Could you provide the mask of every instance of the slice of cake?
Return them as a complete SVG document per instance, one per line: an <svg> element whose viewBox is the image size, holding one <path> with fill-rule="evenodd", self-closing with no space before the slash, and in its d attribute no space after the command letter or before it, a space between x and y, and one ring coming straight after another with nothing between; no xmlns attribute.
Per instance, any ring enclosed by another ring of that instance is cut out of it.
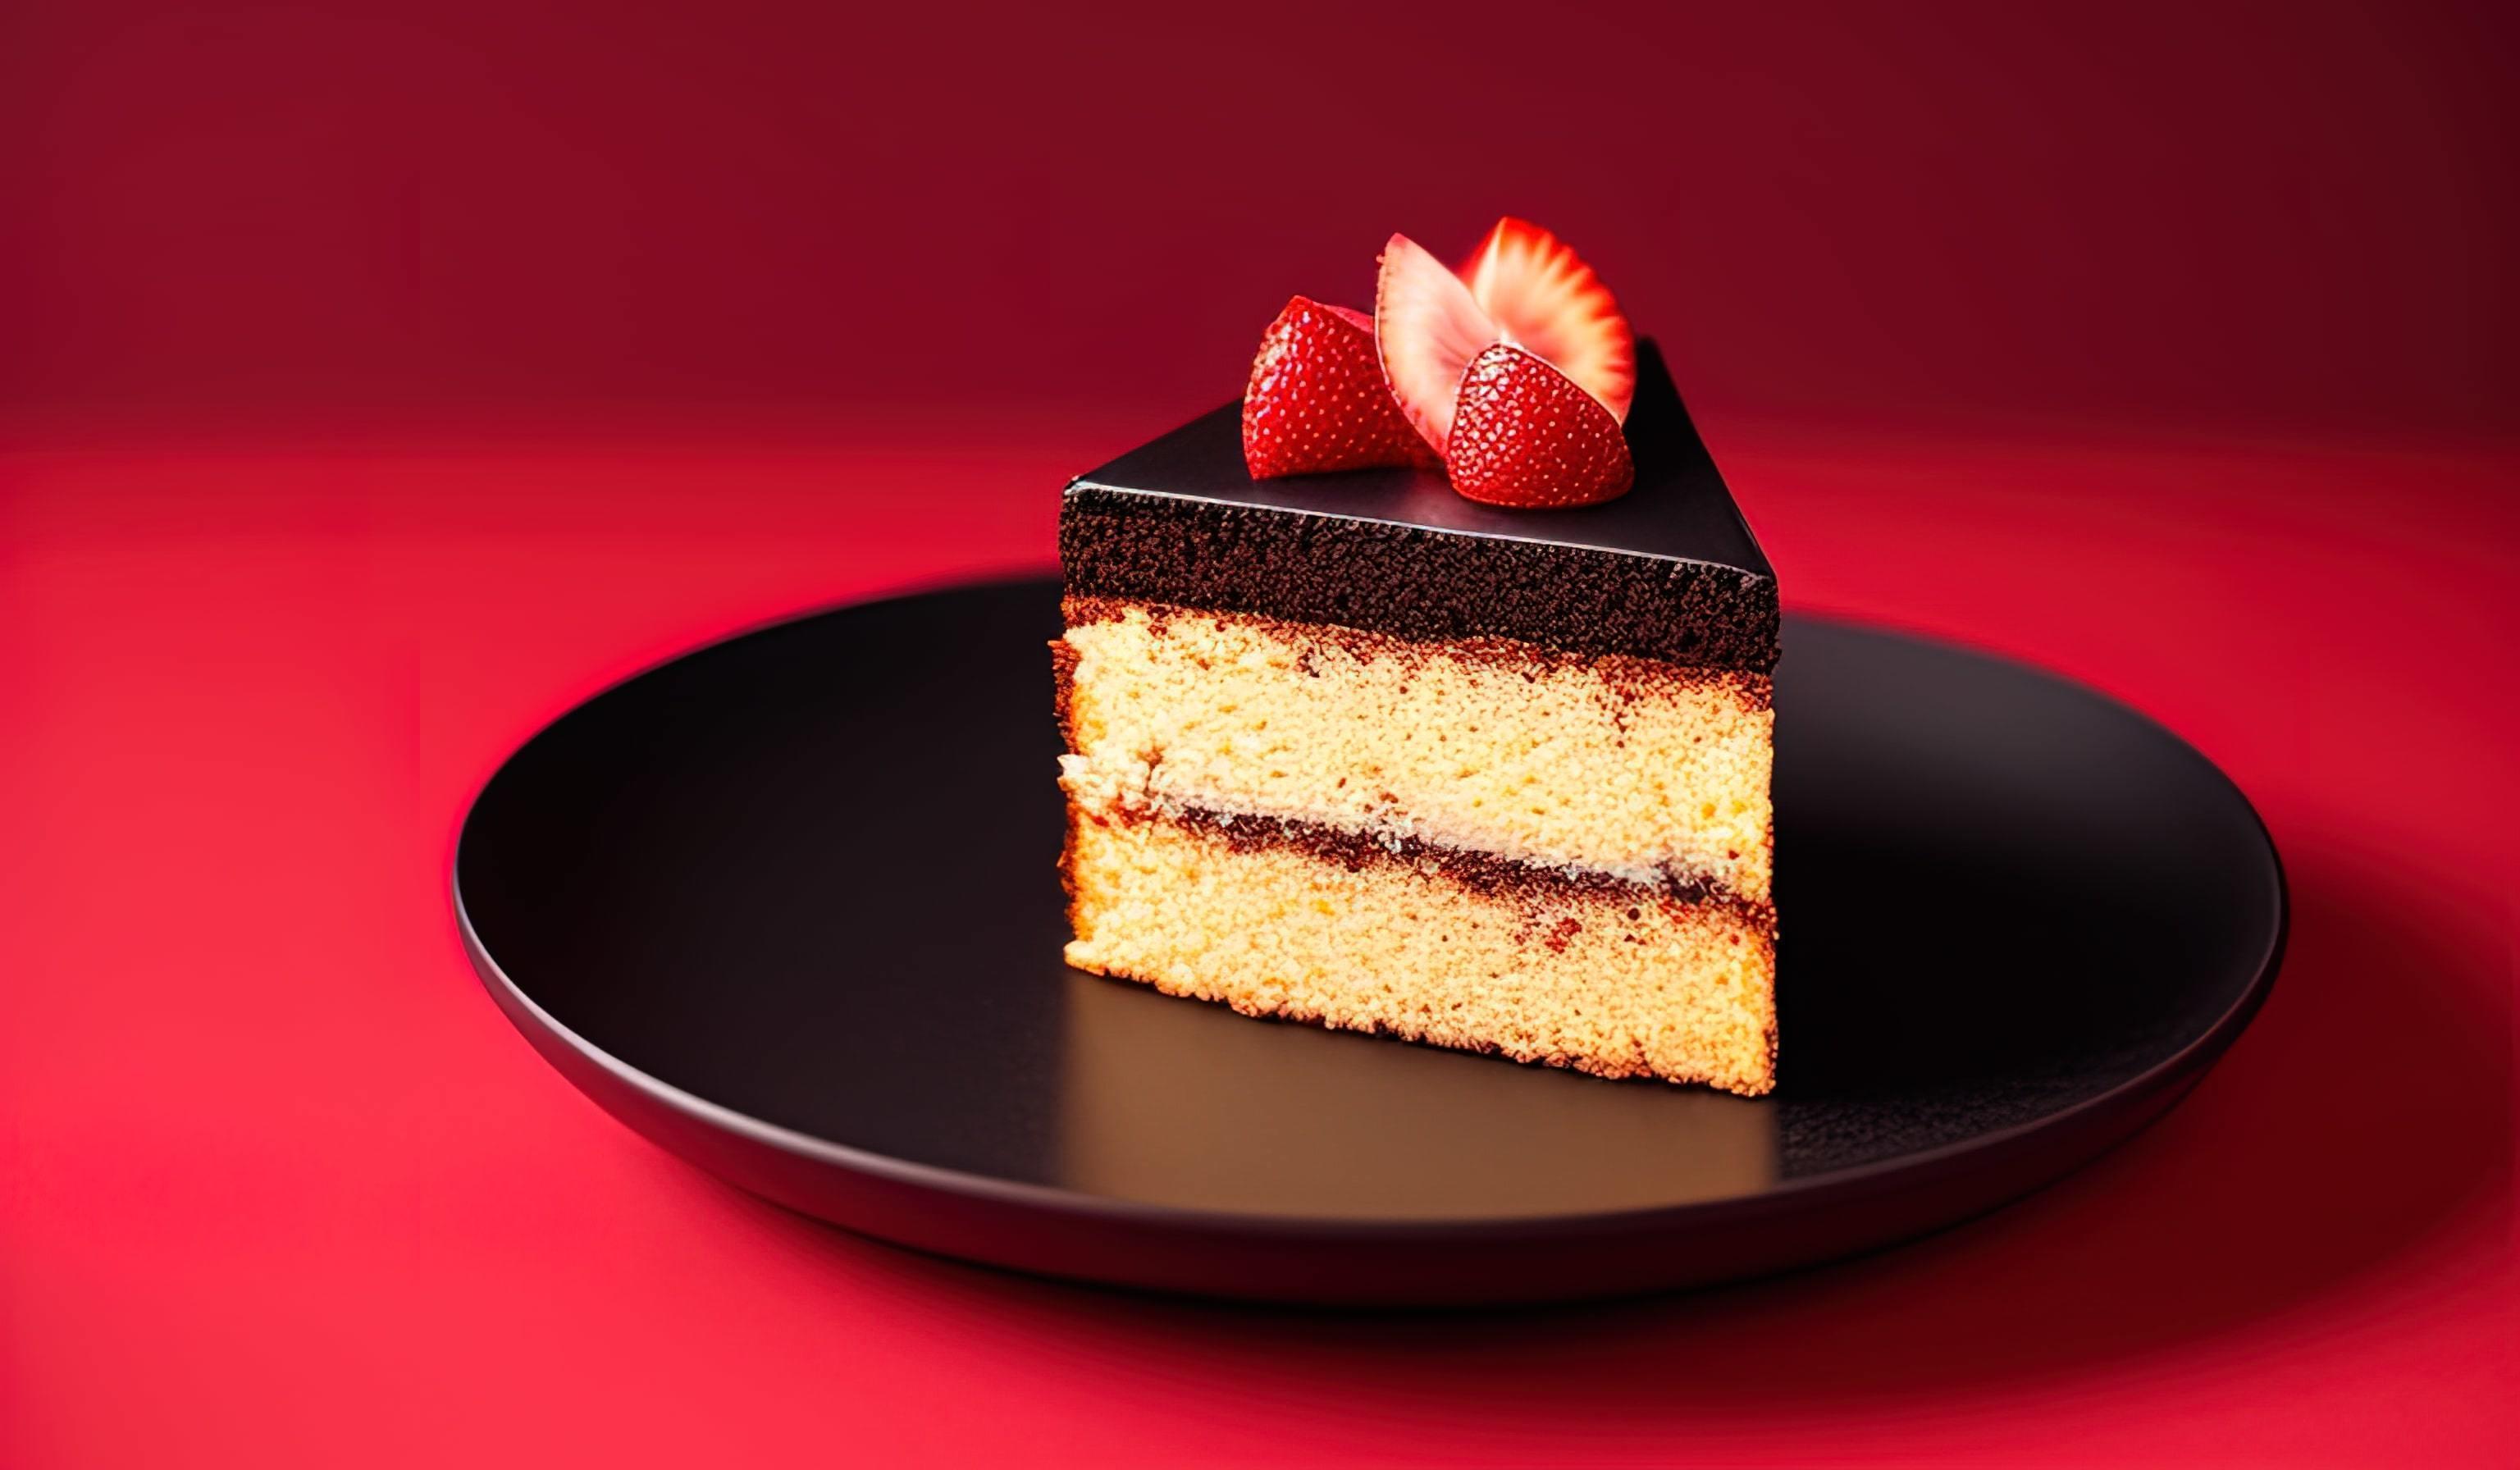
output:
<svg viewBox="0 0 2520 1470"><path fill-rule="evenodd" d="M1304 433L1254 434L1281 389L1338 384L1341 423L1388 409L1357 382L1362 316L1296 301L1266 342L1250 394L1071 483L1059 515L1066 632L1054 646L1070 831L1062 866L1071 900L1070 964L1241 1010L1585 1070L1766 1092L1776 1074L1770 673L1777 657L1777 586L1653 349L1620 337L1611 391L1576 349L1542 359L1472 268L1465 281L1482 315L1427 379L1454 399L1430 415L1392 366L1394 242L1376 316L1381 373L1425 448L1378 422L1331 435L1330 463L1365 455L1385 467L1255 479L1250 470L1302 461ZM1507 391L1478 430L1480 363L1506 352Z"/></svg>

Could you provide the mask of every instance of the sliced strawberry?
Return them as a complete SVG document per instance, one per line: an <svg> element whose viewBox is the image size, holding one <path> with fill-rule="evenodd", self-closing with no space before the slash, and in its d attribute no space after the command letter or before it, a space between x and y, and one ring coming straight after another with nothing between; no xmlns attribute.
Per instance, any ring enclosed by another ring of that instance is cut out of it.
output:
<svg viewBox="0 0 2520 1470"><path fill-rule="evenodd" d="M1441 463L1403 416L1383 379L1375 348L1372 322L1363 313L1295 296L1265 333L1251 371L1242 409L1242 439L1247 468L1253 478L1390 466L1433 467Z"/></svg>
<svg viewBox="0 0 2520 1470"><path fill-rule="evenodd" d="M1465 270L1472 301L1499 327L1501 339L1525 347L1560 371L1604 405L1615 420L1623 423L1634 395L1636 376L1633 334L1616 301L1589 265L1550 231L1509 216L1498 222Z"/></svg>
<svg viewBox="0 0 2520 1470"><path fill-rule="evenodd" d="M1496 343L1475 355L1462 379L1446 463L1454 488L1467 498L1488 504L1529 509L1592 505L1617 498L1632 488L1635 467L1619 422L1598 398L1536 354L1510 343Z"/></svg>
<svg viewBox="0 0 2520 1470"><path fill-rule="evenodd" d="M1464 369L1480 350L1502 338L1497 325L1477 305L1461 278L1414 242L1395 233L1382 253L1373 324L1382 371L1408 421L1439 456L1444 452L1453 426L1455 401Z"/></svg>

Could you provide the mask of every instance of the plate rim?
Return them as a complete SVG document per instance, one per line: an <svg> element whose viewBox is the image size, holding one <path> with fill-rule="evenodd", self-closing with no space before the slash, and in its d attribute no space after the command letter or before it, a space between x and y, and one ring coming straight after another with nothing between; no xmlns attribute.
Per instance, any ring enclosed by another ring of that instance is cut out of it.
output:
<svg viewBox="0 0 2520 1470"><path fill-rule="evenodd" d="M2020 657L1941 636L1841 614L1786 609L1785 620L1899 639L1999 663L2014 673L2070 689L2148 727L2208 773L2247 815L2263 846L2272 900L2272 929L2242 992L2198 1036L2138 1073L2093 1095L2023 1122L1935 1146L1777 1181L1754 1193L1621 1209L1504 1216L1375 1219L1234 1212L1132 1200L896 1157L830 1139L751 1116L668 1083L591 1043L535 1001L493 957L472 922L463 892L463 854L482 799L518 755L563 722L630 683L741 639L857 608L958 593L1057 585L1057 577L1036 572L940 578L771 616L657 658L588 694L538 727L493 765L466 802L446 868L452 915L472 969L504 1015L531 1042L538 1031L654 1104L692 1123L812 1164L994 1208L1051 1213L1081 1221L1184 1232L1317 1241L1529 1240L1536 1235L1662 1232L1688 1223L1715 1224L1803 1208L1833 1195L1854 1195L1994 1154L2102 1113L2113 1113L2202 1074L2238 1039L2272 993L2290 935L2291 897L2281 854L2255 804L2219 765L2172 729L2124 699ZM2123 1141L2122 1136L2069 1167L2075 1168Z"/></svg>

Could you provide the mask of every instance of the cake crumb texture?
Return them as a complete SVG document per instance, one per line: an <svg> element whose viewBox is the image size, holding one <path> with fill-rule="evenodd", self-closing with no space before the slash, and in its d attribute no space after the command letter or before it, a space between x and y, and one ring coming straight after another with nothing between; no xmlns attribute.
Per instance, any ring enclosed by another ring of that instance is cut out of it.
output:
<svg viewBox="0 0 2520 1470"><path fill-rule="evenodd" d="M1260 1015L1386 1035L1617 1078L1651 1077L1761 1095L1775 1086L1774 921L1766 907L1733 900L1691 901L1617 883L1485 885L1453 881L1403 855L1318 854L1267 823L1210 824L1073 807L1065 865L1075 937L1065 952L1070 965Z"/></svg>
<svg viewBox="0 0 2520 1470"><path fill-rule="evenodd" d="M1625 655L1563 653L1497 638L1429 646L1345 629L1117 601L1071 598L1059 657L1071 757L1064 763L1070 796L1091 809L1180 804L1369 829L1552 866L1576 865L1657 886L1714 885L1755 902L1769 898L1772 868L1772 713L1766 674L1694 668Z"/></svg>

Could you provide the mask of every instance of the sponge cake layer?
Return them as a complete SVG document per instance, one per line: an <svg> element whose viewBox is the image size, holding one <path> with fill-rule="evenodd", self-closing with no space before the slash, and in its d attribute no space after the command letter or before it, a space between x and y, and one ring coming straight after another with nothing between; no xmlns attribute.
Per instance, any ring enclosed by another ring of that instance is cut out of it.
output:
<svg viewBox="0 0 2520 1470"><path fill-rule="evenodd" d="M1066 869L1075 938L1065 951L1069 964L1243 1011L1482 1051L1606 1076L1701 1082L1749 1095L1771 1091L1775 1078L1774 920L1766 906L1714 897L1692 900L1605 879L1575 880L1489 858L1381 842L1274 821L1072 809Z"/></svg>
<svg viewBox="0 0 2520 1470"><path fill-rule="evenodd" d="M1498 638L1426 645L1344 628L1113 600L1070 598L1059 654L1070 752L1063 765L1070 797L1090 807L1198 808L1355 829L1620 877L1646 887L1713 886L1756 902L1770 896L1772 717L1765 674L1692 668L1629 655L1567 653Z"/></svg>

